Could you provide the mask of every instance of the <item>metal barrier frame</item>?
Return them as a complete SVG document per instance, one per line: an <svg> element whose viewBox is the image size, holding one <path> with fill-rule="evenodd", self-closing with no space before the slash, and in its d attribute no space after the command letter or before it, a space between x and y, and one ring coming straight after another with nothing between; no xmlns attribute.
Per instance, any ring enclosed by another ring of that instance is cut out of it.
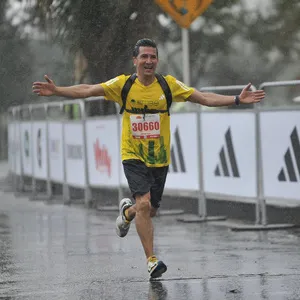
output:
<svg viewBox="0 0 300 300"><path fill-rule="evenodd" d="M260 211L261 215L260 220L262 225L266 227L268 226L266 200L266 198L264 194L263 173L262 154L261 143L260 124L260 120L259 113L262 111L270 111L279 109L283 110L279 108L275 109L267 109L259 108L258 106L257 111L257 123L258 145L257 149L258 153L257 161L258 165L258 198L260 205ZM293 80L289 81L280 81L268 82L264 82L260 84L259 89L265 90L265 88L273 87L292 86L300 85L300 80ZM285 108L285 110L289 110L291 109Z"/></svg>
<svg viewBox="0 0 300 300"><path fill-rule="evenodd" d="M48 111L49 107L58 106L62 111L65 104L66 105L78 104L80 108L81 118L75 121L65 120L67 119L60 120L62 123L62 136L64 165L63 168L64 172L63 177L63 199L64 203L70 202L70 186L67 182L65 140L65 127L68 122L72 123L76 122L82 124L84 146L83 144L85 171L84 200L84 204L89 206L91 202L91 191L88 168L88 158L86 138L86 123L88 119L85 108L85 102L102 100L99 98L81 100L80 99L34 104L23 105L9 108L12 118L8 121L19 124L15 127L14 138L18 129L19 131L20 161L20 172L19 181L17 174L13 174L13 191L24 190L24 171L22 153L22 146L21 125L24 120L21 114L22 110L29 109L29 121L33 122L32 113L34 109L42 107L45 111L46 119L46 133L47 173L47 195L48 199L52 199L52 182L50 176L49 143L49 120ZM260 123L260 112L275 109L264 109L258 104L256 104L252 110L255 115L256 137L257 185L257 197L255 200L255 226L247 226L231 227L232 230L258 230L290 228L295 226L290 224L268 225L267 216L266 199L264 193L261 144ZM207 194L204 189L203 158L203 142L201 132L201 118L203 114L203 108L199 105L197 109L197 126L199 157L199 172L198 176L199 184L199 190L197 195L198 201L198 219L194 220L199 222L210 221L223 220L227 217L208 217L207 212ZM199 90L202 92L215 92L241 90L247 85L234 85L230 86L218 86L204 87ZM260 85L259 89L264 89L268 87L291 86L300 85L300 80L287 81L265 82ZM32 195L33 199L37 195L33 155L32 156L32 179L31 181ZM116 118L118 122L118 138L120 147L121 127L121 116L116 113ZM119 183L118 192L120 201L123 196L123 187ZM230 196L220 194L224 200ZM255 91L256 87L252 85L250 90ZM33 138L31 138L31 147L33 150ZM121 182L121 172L119 172L119 182ZM121 166L121 158L119 154L119 162ZM31 136L32 134L33 126L31 126ZM15 167L17 158L15 156ZM249 111L248 108L243 111ZM238 199L240 197L234 196Z"/></svg>
<svg viewBox="0 0 300 300"><path fill-rule="evenodd" d="M29 112L29 121L31 121L31 117L30 112L31 108L29 107L31 106L30 104L26 104L26 105L19 106L20 122L18 128L19 126L19 135L20 153L20 161L21 165L20 172L20 189L21 191L25 191L24 172L24 166L22 152L22 143L21 126L24 121L22 114L22 110L28 108ZM33 171L32 173L32 177L31 181L32 187L31 194L34 195L35 191L35 179L33 179ZM31 146L32 148L32 145ZM33 169L33 166L32 167Z"/></svg>
<svg viewBox="0 0 300 300"><path fill-rule="evenodd" d="M37 187L35 175L34 164L34 158L33 151L34 147L33 138L33 126L32 122L36 121L37 120L33 119L33 112L34 110L39 108L43 108L46 117L47 109L47 103L39 103L37 104L29 104L29 108L31 125L31 148L32 174L32 199L36 199L37 195ZM46 132L45 134L47 138L46 139L46 155L48 158L48 138L47 125L47 121L46 123ZM47 165L47 174L48 176L49 165ZM47 196L49 192L48 189L48 183L47 185ZM47 176L46 182L47 182L49 177Z"/></svg>
<svg viewBox="0 0 300 300"><path fill-rule="evenodd" d="M116 112L117 112L116 115L110 115L116 118L117 122L117 131L118 147L120 150L121 144L121 126L122 118L118 112L119 110L118 104L116 103L115 102ZM121 184L121 177L122 175L120 169L119 172L119 185L117 189L118 189L118 203L120 203L120 202L124 196L123 188ZM100 101L104 101L104 97L91 97L84 100L85 103ZM118 155L118 165L121 166L122 164L121 155ZM95 119L95 117L88 118L90 117L86 116L85 120L87 121L90 120ZM118 206L117 208L112 208L112 210L118 210Z"/></svg>
<svg viewBox="0 0 300 300"><path fill-rule="evenodd" d="M11 116L8 121L8 127L10 124L14 124L14 142L16 139L16 129L15 124L16 124L18 120L16 118L16 111L18 111L19 107L20 106L17 106L9 108L8 112L11 113ZM12 188L14 193L16 193L19 188L18 186L19 182L17 176L16 171L14 168L14 170L10 170L12 182ZM16 168L17 162L17 157L15 154L14 161L14 167L15 169ZM9 136L8 138L8 143L9 141ZM10 168L12 167L10 164ZM16 151L16 149L13 150ZM21 164L20 167L21 169ZM15 145L14 146L15 148Z"/></svg>
<svg viewBox="0 0 300 300"><path fill-rule="evenodd" d="M198 198L198 214L202 221L221 221L227 218L224 216L217 217L213 216L214 217L208 217L207 212L207 194L204 190L204 174L203 170L204 165L203 160L203 141L201 132L202 130L201 123L201 119L203 112L202 106L198 105L197 123L197 127L199 131L198 134L199 164L199 186L200 186ZM247 85L232 85L230 86L218 86L204 87L199 90L202 92L209 92L232 91L241 91ZM258 207L257 201L255 201L256 211L256 220L257 222L259 208ZM252 84L249 90L256 91L256 87ZM228 195L223 195L224 197L228 198Z"/></svg>
<svg viewBox="0 0 300 300"><path fill-rule="evenodd" d="M74 100L68 100L62 101L63 105L78 104L80 108L81 115L81 119L79 120L71 121L64 119L62 123L63 123L63 142L64 148L63 153L63 157L66 158L65 147L65 136L64 131L66 123L72 122L74 125L74 122L81 123L82 123L83 136L84 142L83 148L84 152L85 176L84 201L84 205L89 206L91 202L91 192L89 184L89 175L87 167L87 144L85 143L86 139L86 120L85 107L84 100L80 99L76 99ZM64 159L64 176L63 193L63 197L64 203L68 203L70 200L70 186L67 182L66 163L66 159Z"/></svg>
<svg viewBox="0 0 300 300"><path fill-rule="evenodd" d="M53 197L52 186L52 182L50 174L51 170L50 163L49 142L49 123L50 123L48 111L49 111L49 108L54 107L59 107L60 111L63 111L63 102L50 102L46 107L46 131L47 139L46 143L47 161L48 165L47 174L47 196L48 200L51 200ZM64 181L65 179L65 160L63 160L64 162L63 171L64 169ZM64 133L62 129L62 131L62 136ZM63 146L63 151L65 151L65 150ZM63 157L65 157L64 154L63 152ZM60 122L64 122L62 121L60 120ZM61 183L64 184L64 182Z"/></svg>

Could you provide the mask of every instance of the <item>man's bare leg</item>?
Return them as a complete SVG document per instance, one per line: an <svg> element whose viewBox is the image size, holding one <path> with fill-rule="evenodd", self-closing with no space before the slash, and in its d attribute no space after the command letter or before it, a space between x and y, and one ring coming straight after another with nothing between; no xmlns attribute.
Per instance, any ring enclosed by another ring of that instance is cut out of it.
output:
<svg viewBox="0 0 300 300"><path fill-rule="evenodd" d="M128 221L132 221L135 218L136 214L136 206L135 204L133 205L127 209L126 208L125 215ZM157 210L157 208L151 207L150 217L152 218L152 217L156 216Z"/></svg>
<svg viewBox="0 0 300 300"><path fill-rule="evenodd" d="M151 206L150 197L150 193L140 196L136 196L136 204L126 209L125 214L127 221L131 221L136 217L136 227L145 252L146 258L148 258L153 255L153 225L151 219L153 217L156 215L157 209Z"/></svg>
<svg viewBox="0 0 300 300"><path fill-rule="evenodd" d="M136 227L147 259L148 271L151 277L154 278L160 277L163 273L167 271L167 266L161 261L159 261L153 253L153 242L154 236L153 231L153 226L151 218L155 216L157 211L157 208L152 207L150 199L150 193L140 196L136 196L136 204L126 209L125 213L125 217L130 221L134 218L136 219Z"/></svg>
<svg viewBox="0 0 300 300"><path fill-rule="evenodd" d="M136 214L136 204L133 205L126 209L124 215L125 213L125 216L128 221L131 221L135 218Z"/></svg>
<svg viewBox="0 0 300 300"><path fill-rule="evenodd" d="M150 192L146 193L148 194L136 196L136 204L133 206L131 200L127 198L122 199L120 203L120 214L116 220L116 232L118 236L123 237L127 235L130 225L131 221L135 218L137 219L136 224L137 231L140 237L146 255L153 252L153 227L152 223L151 218L155 216L157 211L157 208L152 207L150 200ZM146 257L149 258L149 256Z"/></svg>
<svg viewBox="0 0 300 300"><path fill-rule="evenodd" d="M153 226L150 214L151 214L150 192L144 195L138 195L135 197L136 203L135 207L136 211L135 218L136 228L142 244L146 257L147 258L148 258L153 255Z"/></svg>

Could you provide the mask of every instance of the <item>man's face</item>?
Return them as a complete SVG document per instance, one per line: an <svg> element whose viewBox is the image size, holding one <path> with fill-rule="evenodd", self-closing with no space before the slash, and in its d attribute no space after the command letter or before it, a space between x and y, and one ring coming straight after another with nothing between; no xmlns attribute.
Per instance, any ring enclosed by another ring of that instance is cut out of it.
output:
<svg viewBox="0 0 300 300"><path fill-rule="evenodd" d="M135 58L134 59L134 64L136 65L137 73L140 75L149 76L153 76L155 73L156 67L158 62L157 51L156 53L156 48L150 47L145 47L141 46L139 49L139 53L137 57Z"/></svg>

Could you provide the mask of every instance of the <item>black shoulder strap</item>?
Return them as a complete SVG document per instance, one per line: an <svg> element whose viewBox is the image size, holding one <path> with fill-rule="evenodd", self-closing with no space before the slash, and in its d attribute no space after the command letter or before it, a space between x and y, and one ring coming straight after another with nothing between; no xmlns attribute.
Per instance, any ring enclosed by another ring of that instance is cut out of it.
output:
<svg viewBox="0 0 300 300"><path fill-rule="evenodd" d="M123 103L119 113L122 114L124 111L126 107L126 102L127 96L131 87L135 80L138 74L134 73L127 79L122 89L121 93L122 103Z"/></svg>
<svg viewBox="0 0 300 300"><path fill-rule="evenodd" d="M156 73L156 77L164 92L166 99L167 103L167 107L168 115L170 115L170 111L169 110L171 106L172 102L172 94L169 86L166 80L163 75L159 74L161 73Z"/></svg>
<svg viewBox="0 0 300 300"><path fill-rule="evenodd" d="M155 75L165 95L167 103L167 110L169 116L170 114L169 109L170 109L172 102L172 94L169 86L163 75L156 73ZM122 89L121 94L122 102L122 106L119 113L122 114L126 108L126 102L129 91L137 76L136 72L127 79Z"/></svg>

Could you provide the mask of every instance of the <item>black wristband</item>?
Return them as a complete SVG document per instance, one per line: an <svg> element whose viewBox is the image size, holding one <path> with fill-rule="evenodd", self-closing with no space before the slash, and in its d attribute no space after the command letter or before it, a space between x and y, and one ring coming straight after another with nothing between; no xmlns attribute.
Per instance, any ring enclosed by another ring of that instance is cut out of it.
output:
<svg viewBox="0 0 300 300"><path fill-rule="evenodd" d="M239 105L240 104L240 100L239 96L235 96L234 100L236 105Z"/></svg>

